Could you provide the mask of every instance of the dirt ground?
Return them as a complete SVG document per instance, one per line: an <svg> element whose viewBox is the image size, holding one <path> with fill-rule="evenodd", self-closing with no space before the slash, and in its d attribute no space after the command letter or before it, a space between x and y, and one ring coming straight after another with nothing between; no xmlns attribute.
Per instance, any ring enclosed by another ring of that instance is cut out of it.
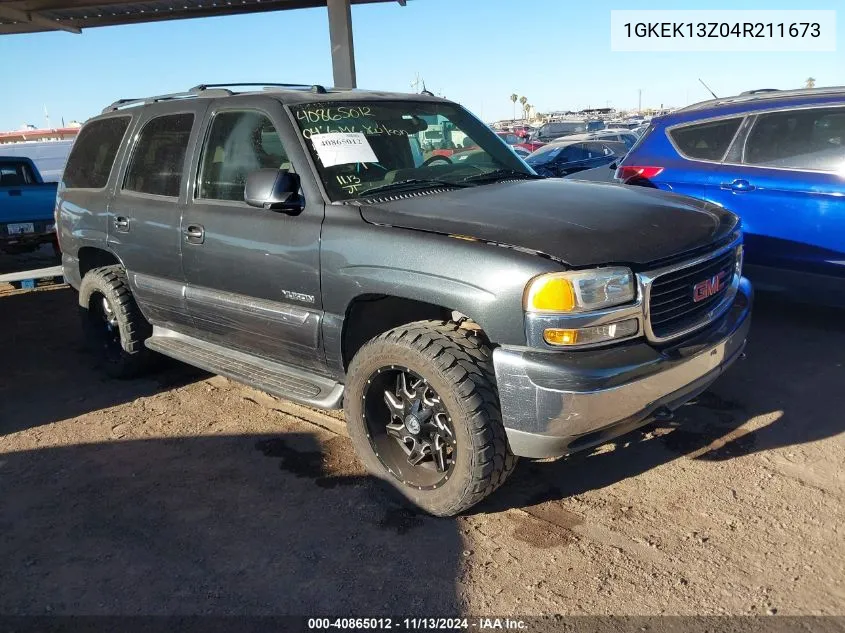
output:
<svg viewBox="0 0 845 633"><path fill-rule="evenodd" d="M655 424L586 455L545 462L523 461L507 485L465 517L444 520L421 516L387 499L378 484L361 470L346 437L308 421L338 430L337 421L174 362L146 380L113 381L99 372L81 346L74 292L66 287L17 292L0 287L0 607L3 614L417 614L845 614L845 442L845 313L758 300L747 357L671 423ZM0 273L14 264L0 260Z"/></svg>

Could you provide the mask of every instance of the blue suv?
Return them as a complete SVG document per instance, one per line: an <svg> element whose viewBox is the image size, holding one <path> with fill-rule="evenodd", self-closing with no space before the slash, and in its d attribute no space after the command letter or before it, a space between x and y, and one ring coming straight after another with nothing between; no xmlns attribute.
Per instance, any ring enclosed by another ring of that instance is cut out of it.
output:
<svg viewBox="0 0 845 633"><path fill-rule="evenodd" d="M710 201L740 214L745 232L745 269L757 288L788 292L794 299L845 306L845 87L788 91L764 90L698 103L654 120L640 140L619 165L615 178L627 184L650 186Z"/></svg>

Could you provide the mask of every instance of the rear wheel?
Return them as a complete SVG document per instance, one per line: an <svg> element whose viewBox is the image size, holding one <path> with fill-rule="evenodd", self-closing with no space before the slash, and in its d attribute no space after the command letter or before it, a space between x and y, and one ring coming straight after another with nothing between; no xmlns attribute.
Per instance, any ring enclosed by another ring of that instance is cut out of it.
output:
<svg viewBox="0 0 845 633"><path fill-rule="evenodd" d="M391 485L415 505L435 515L448 516L457 514L477 503L501 485L513 470L517 460L509 450L500 414L490 348L482 338L449 322L421 321L392 330L372 340L362 347L351 363L345 399L345 411L351 439L367 469Z"/></svg>
<svg viewBox="0 0 845 633"><path fill-rule="evenodd" d="M130 291L125 272L121 266L113 265L91 270L84 277L80 286L79 299L83 329L88 345L102 363L104 369L111 377L130 378L138 375L150 367L154 354L143 346L143 341L152 334L152 327L143 317Z"/></svg>

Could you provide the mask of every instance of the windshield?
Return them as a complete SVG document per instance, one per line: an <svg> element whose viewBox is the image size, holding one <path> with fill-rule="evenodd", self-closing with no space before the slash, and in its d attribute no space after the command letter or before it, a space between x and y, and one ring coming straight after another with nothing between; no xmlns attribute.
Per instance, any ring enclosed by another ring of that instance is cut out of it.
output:
<svg viewBox="0 0 845 633"><path fill-rule="evenodd" d="M534 176L532 170L488 128L459 106L440 102L372 101L334 102L312 103L291 107L300 131L310 152L329 197L336 201L358 198L375 189L385 190L392 187L477 186L492 181L500 173L502 179L516 175Z"/></svg>

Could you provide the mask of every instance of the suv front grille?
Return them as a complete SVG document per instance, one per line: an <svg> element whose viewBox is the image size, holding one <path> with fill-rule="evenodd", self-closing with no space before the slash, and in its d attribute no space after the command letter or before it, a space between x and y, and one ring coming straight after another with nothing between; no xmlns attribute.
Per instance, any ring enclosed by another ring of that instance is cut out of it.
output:
<svg viewBox="0 0 845 633"><path fill-rule="evenodd" d="M709 260L661 274L654 279L651 285L648 302L650 323L653 335L660 339L669 338L695 327L706 324L709 312L722 300L733 283L736 272L736 247Z"/></svg>

